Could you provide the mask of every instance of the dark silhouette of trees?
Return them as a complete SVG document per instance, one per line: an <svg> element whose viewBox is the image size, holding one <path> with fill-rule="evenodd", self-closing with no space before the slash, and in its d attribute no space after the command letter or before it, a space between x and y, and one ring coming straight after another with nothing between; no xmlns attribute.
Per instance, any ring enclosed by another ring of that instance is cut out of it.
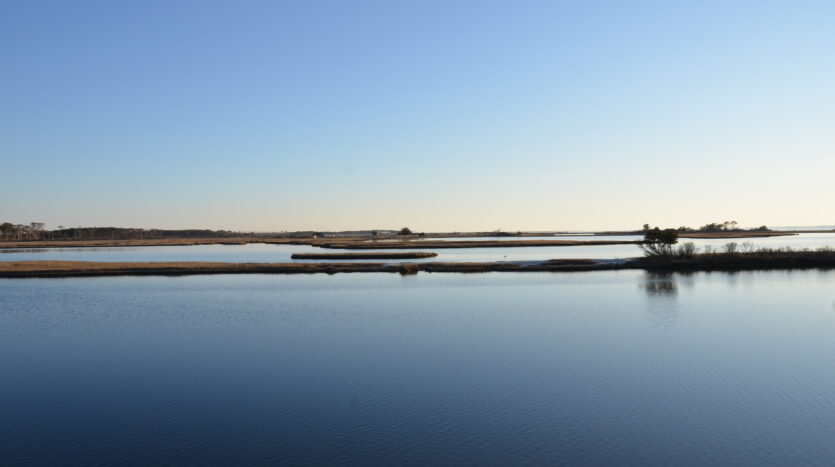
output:
<svg viewBox="0 0 835 467"><path fill-rule="evenodd" d="M696 229L686 226L682 226L676 229L679 233L693 232L706 233L738 232L746 231L744 229L740 228L738 223L735 221L725 221L720 223L716 222L706 224ZM765 224L757 228L748 229L748 231L771 231ZM643 230L644 234L649 230L649 226L645 224Z"/></svg>
<svg viewBox="0 0 835 467"><path fill-rule="evenodd" d="M140 239L191 238L218 238L254 236L257 234L220 230L216 231L204 229L168 230L107 227L82 227L66 228L62 226L54 230L45 230L45 223L33 222L27 225L5 222L0 225L0 239L9 241L46 240L117 240Z"/></svg>
<svg viewBox="0 0 835 467"><path fill-rule="evenodd" d="M0 224L0 233L3 239L14 239L15 230L15 226L8 222Z"/></svg>
<svg viewBox="0 0 835 467"><path fill-rule="evenodd" d="M741 230L738 225L737 221L727 221L720 223L710 223L702 226L699 229L700 232L718 232L739 231Z"/></svg>
<svg viewBox="0 0 835 467"><path fill-rule="evenodd" d="M14 224L7 222L0 224L0 237L4 240L38 240L44 238L45 233L44 224L45 223L33 222L28 225L20 224Z"/></svg>
<svg viewBox="0 0 835 467"><path fill-rule="evenodd" d="M672 245L678 242L678 232L674 229L670 228L662 230L657 227L646 231L644 238L644 243L638 245L643 251L646 256L671 256L673 253Z"/></svg>

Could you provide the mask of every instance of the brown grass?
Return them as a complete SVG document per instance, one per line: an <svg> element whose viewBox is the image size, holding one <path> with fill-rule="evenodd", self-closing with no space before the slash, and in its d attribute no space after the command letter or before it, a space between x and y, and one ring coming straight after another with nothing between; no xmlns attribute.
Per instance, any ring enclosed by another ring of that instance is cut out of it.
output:
<svg viewBox="0 0 835 467"><path fill-rule="evenodd" d="M128 275L169 275L214 274L265 273L281 273L286 274L303 273L372 272L387 272L386 268L397 272L397 266L388 266L382 263L227 263L205 262L91 262L69 261L14 261L12 262L0 262L0 277L60 277L83 276Z"/></svg>
<svg viewBox="0 0 835 467"><path fill-rule="evenodd" d="M718 239L747 238L766 237L787 236L796 235L796 233L788 232L758 232L754 231L750 232L742 231L740 232L687 232L679 233L679 238L711 238Z"/></svg>
<svg viewBox="0 0 835 467"><path fill-rule="evenodd" d="M553 240L493 240L456 242L452 241L429 240L413 241L423 237L412 236L408 237L388 237L358 236L357 237L291 238L206 238L160 239L98 240L47 240L25 241L0 241L0 249L29 248L64 248L109 247L168 246L212 245L240 245L254 243L277 244L308 245L325 248L364 249L470 248L514 247L537 246L566 246L592 244L605 245L627 243L635 243L627 241L593 240L584 241L570 240L562 240L557 237ZM484 235L480 234L460 234L461 238ZM379 241L387 238L397 238L397 241ZM512 235L524 237L535 234ZM443 238L447 236L438 234L436 238ZM435 234L430 234L426 237L435 237Z"/></svg>
<svg viewBox="0 0 835 467"><path fill-rule="evenodd" d="M599 245L632 244L641 243L637 241L620 241L598 240L581 241L577 240L509 240L465 241L427 241L411 242L407 241L395 242L337 241L324 241L312 242L311 244L322 248L341 249L413 249L417 248L434 249L467 248L494 248L517 247L564 246Z"/></svg>
<svg viewBox="0 0 835 467"><path fill-rule="evenodd" d="M187 239L140 239L118 240L84 240L24 241L0 241L0 249L7 248L68 248L101 247L148 246L180 246L220 244L225 245L239 245L253 243L288 244L310 244L310 240L303 240L287 238L189 238Z"/></svg>
<svg viewBox="0 0 835 467"><path fill-rule="evenodd" d="M109 276L132 275L186 275L209 274L291 274L369 272L398 273L408 275L426 272L480 273L487 272L550 272L591 271L625 269L658 269L687 271L828 268L835 268L835 250L819 251L803 251L774 250L750 253L699 255L689 259L672 258L658 259L645 258L621 263L601 263L593 260L579 259L558 259L539 262L458 262L435 262L394 264L378 263L226 263L200 262L161 262L127 263L58 261L34 261L0 262L0 277L9 278Z"/></svg>
<svg viewBox="0 0 835 467"><path fill-rule="evenodd" d="M232 274L260 273L283 274L314 273L381 272L408 274L415 274L419 271L434 272L453 272L472 273L498 271L559 271L613 269L620 269L622 265L603 265L591 260L552 260L533 264L527 263L523 264L506 262L484 263L446 263L442 262L390 264L382 263L224 263L202 262L142 262L132 263L60 261L32 261L0 262L0 277L11 278L36 277L80 277L91 276Z"/></svg>
<svg viewBox="0 0 835 467"><path fill-rule="evenodd" d="M695 254L689 257L647 257L639 259L637 263L642 267L650 269L656 268L682 270L736 270L810 268L835 268L835 249L824 247L816 250L797 250L789 248L762 248L754 251L742 252L727 252Z"/></svg>
<svg viewBox="0 0 835 467"><path fill-rule="evenodd" d="M204 238L170 239L95 240L13 241L0 241L0 249L27 248L59 248L159 246L222 245L240 245L253 243L307 245L325 248L366 249L405 249L428 248L467 248L545 246L565 246L589 244L604 245L635 242L623 241L595 240L584 241L566 240L494 240L457 242L453 241L411 241L407 239L396 241L379 242L377 237L341 237L339 238L313 238L305 239L283 238Z"/></svg>
<svg viewBox="0 0 835 467"><path fill-rule="evenodd" d="M314 260L323 259L345 260L348 259L414 259L436 257L438 253L428 252L354 252L350 253L296 253L291 256L292 259Z"/></svg>
<svg viewBox="0 0 835 467"><path fill-rule="evenodd" d="M464 242L432 240L412 241L422 238L449 238L451 234L428 234L424 237L377 237L370 236L315 238L207 238L163 239L93 240L47 240L25 241L0 241L0 249L25 248L72 248L95 247L169 246L210 245L216 244L229 245L239 245L253 243L309 245L327 248L366 249L458 248L524 247L529 246L558 246L603 245L636 243L628 241L593 240L562 240L556 235L553 240L489 240ZM796 235L797 232L727 232L705 233L680 233L679 238L746 238ZM457 237L475 237L488 235L484 233L462 233L453 235ZM523 233L510 235L514 237L541 236L541 233ZM595 236L604 238L611 233L587 234L591 239ZM378 241L397 238L398 241ZM807 231L819 233L828 231Z"/></svg>

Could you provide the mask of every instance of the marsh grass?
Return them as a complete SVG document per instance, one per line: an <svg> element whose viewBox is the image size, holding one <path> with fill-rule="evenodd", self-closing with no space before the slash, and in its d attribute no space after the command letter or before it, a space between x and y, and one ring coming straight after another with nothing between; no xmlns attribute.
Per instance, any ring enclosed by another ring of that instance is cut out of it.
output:
<svg viewBox="0 0 835 467"><path fill-rule="evenodd" d="M705 269L723 268L728 269L757 269L803 267L835 267L835 248L827 246L814 249L785 247L776 248L766 247L756 248L750 242L746 242L741 245L732 242L724 245L717 249L708 245L701 249L694 247L689 254L673 254L665 256L656 256L641 258L637 263L643 266L654 267Z"/></svg>
<svg viewBox="0 0 835 467"><path fill-rule="evenodd" d="M313 260L332 259L336 260L375 259L415 259L436 257L438 253L430 252L362 252L340 253L296 253L291 256L292 259L305 260Z"/></svg>

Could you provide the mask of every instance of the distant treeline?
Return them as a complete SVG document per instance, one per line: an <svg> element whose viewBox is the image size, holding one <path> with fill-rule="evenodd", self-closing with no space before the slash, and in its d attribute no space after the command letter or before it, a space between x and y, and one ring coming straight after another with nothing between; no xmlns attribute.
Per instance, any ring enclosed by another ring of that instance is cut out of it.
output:
<svg viewBox="0 0 835 467"><path fill-rule="evenodd" d="M9 222L4 222L0 224L0 238L7 240L27 240L31 239L35 240L44 238L45 232L43 223L33 222L27 225L25 224L13 224Z"/></svg>
<svg viewBox="0 0 835 467"><path fill-rule="evenodd" d="M254 233L235 232L223 230L196 229L176 230L150 229L107 227L76 227L68 228L60 227L54 230L46 230L43 223L17 224L6 222L0 225L0 237L4 240L14 240L18 241L31 240L117 240L140 239L191 238L220 238L254 236Z"/></svg>
<svg viewBox="0 0 835 467"><path fill-rule="evenodd" d="M59 229L49 232L49 239L60 240L101 240L154 239L177 238L222 238L248 236L252 234L221 230L197 229L175 230L147 229L107 227L78 227Z"/></svg>
<svg viewBox="0 0 835 467"><path fill-rule="evenodd" d="M276 232L245 232L224 230L194 229L175 230L108 227L76 227L66 228L61 226L53 230L46 230L43 223L34 222L27 224L15 224L8 222L0 223L0 240L16 241L39 240L116 240L208 238L292 238L335 237L361 235L371 235L371 231L322 232L316 231ZM385 230L372 231L381 235L393 235L397 231Z"/></svg>
<svg viewBox="0 0 835 467"><path fill-rule="evenodd" d="M736 221L726 221L719 223L712 223L706 224L696 229L685 226L678 227L676 230L680 233L684 233L688 232L697 233L735 232L750 231L765 232L771 230L765 225L756 228L746 229L741 229ZM644 224L642 232L646 232L652 229L649 224Z"/></svg>

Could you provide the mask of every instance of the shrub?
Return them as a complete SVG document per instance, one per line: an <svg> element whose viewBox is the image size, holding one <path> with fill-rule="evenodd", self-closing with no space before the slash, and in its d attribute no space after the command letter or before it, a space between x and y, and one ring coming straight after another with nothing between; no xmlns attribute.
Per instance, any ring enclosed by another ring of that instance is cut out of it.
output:
<svg viewBox="0 0 835 467"><path fill-rule="evenodd" d="M681 258L688 259L693 258L697 252L697 248L693 242L687 242L680 245L676 251L676 255Z"/></svg>
<svg viewBox="0 0 835 467"><path fill-rule="evenodd" d="M638 246L643 250L645 256L672 256L673 252L672 244L677 243L678 233L675 229L666 229L662 230L657 227L645 232L644 242Z"/></svg>
<svg viewBox="0 0 835 467"><path fill-rule="evenodd" d="M412 231L407 227L404 227L400 230L399 235L412 235Z"/></svg>
<svg viewBox="0 0 835 467"><path fill-rule="evenodd" d="M678 237L678 232L674 229L666 229L662 230L657 227L646 232L644 240L646 242L670 244L674 244L677 243Z"/></svg>

